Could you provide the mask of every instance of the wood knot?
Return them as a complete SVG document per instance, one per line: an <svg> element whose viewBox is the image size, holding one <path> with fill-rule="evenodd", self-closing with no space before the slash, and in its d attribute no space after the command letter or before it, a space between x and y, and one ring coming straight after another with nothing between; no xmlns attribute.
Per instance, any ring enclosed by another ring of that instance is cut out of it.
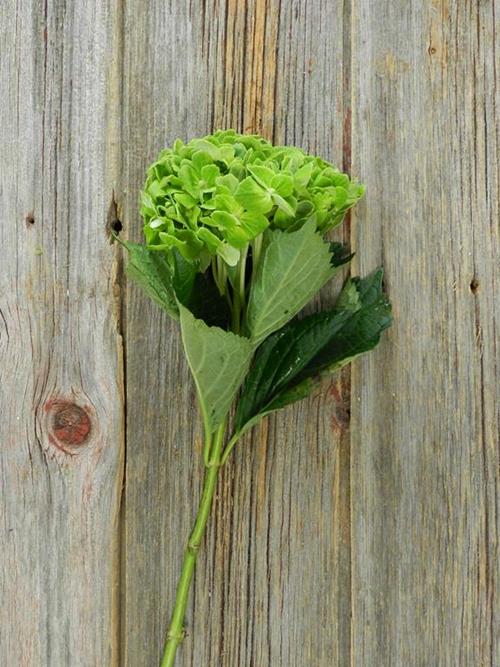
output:
<svg viewBox="0 0 500 667"><path fill-rule="evenodd" d="M83 408L73 403L63 401L59 401L52 404L50 407L52 414L50 427L53 435L58 441L64 445L78 446L82 444L87 440L91 430L91 421L89 416Z"/></svg>

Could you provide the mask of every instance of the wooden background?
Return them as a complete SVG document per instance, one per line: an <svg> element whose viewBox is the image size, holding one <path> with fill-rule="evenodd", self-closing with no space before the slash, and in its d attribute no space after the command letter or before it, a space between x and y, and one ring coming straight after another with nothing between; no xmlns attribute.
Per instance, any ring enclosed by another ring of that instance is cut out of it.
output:
<svg viewBox="0 0 500 667"><path fill-rule="evenodd" d="M146 168L163 146L222 127L261 133L276 142L298 145L336 162L367 184L367 196L341 232L357 252L352 270L364 273L383 262L396 322L378 350L327 383L311 399L269 419L240 445L221 477L216 507L199 562L187 620L189 633L178 661L180 667L496 667L500 666L498 504L498 226L499 58L495 38L500 8L493 0L434 0L414 3L389 0L127 0L3 0L0 9L0 531L0 664L12 667L147 667L157 665L182 553L201 488L200 424L177 328L122 276L123 256L108 234L122 225L122 237L141 238L137 199ZM71 441L64 426L66 418L80 419L80 444ZM320 297L330 303L339 283Z"/></svg>

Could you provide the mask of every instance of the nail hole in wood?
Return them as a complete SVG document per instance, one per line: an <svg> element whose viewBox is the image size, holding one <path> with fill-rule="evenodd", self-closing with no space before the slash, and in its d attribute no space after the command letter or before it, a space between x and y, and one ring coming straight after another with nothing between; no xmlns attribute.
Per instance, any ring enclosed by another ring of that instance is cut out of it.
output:
<svg viewBox="0 0 500 667"><path fill-rule="evenodd" d="M470 289L473 294L475 294L478 292L479 286L479 281L474 277L471 281L470 285Z"/></svg>
<svg viewBox="0 0 500 667"><path fill-rule="evenodd" d="M122 223L118 215L118 206L113 194L108 211L106 222L106 232L109 239L113 233L117 235L121 232L123 227Z"/></svg>
<svg viewBox="0 0 500 667"><path fill-rule="evenodd" d="M25 220L26 224L28 227L34 225L35 223L35 221L34 214L31 212L26 215Z"/></svg>

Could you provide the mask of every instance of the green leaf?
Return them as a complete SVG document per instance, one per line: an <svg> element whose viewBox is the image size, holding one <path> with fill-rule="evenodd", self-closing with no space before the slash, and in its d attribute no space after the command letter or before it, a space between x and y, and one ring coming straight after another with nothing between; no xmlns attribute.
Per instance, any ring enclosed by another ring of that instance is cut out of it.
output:
<svg viewBox="0 0 500 667"><path fill-rule="evenodd" d="M179 172L179 176L182 180L184 189L195 199L198 199L199 195L199 188L198 177L193 167L186 163L181 166Z"/></svg>
<svg viewBox="0 0 500 667"><path fill-rule="evenodd" d="M359 355L375 347L383 330L391 324L391 307L382 290L382 270L379 269L364 279L355 278L348 280L333 310L319 313L291 322L265 340L258 350L244 385L238 404L235 421L235 432L243 432L269 413L307 396L322 375L336 371Z"/></svg>
<svg viewBox="0 0 500 667"><path fill-rule="evenodd" d="M230 320L230 313L228 303L220 294L215 284L211 271L199 272L200 266L185 259L175 247L168 253L150 250L143 245L119 241L129 251L129 261L126 268L127 275L140 285L148 295L174 318L179 319L179 303L188 308L195 317L212 326L227 327Z"/></svg>
<svg viewBox="0 0 500 667"><path fill-rule="evenodd" d="M198 150L192 154L191 159L193 166L199 174L205 166L213 164L213 160L211 156L207 152L202 150Z"/></svg>
<svg viewBox="0 0 500 667"><path fill-rule="evenodd" d="M189 310L181 305L179 307L183 343L188 361L197 389L206 432L211 433L222 423L229 411L232 402L247 372L254 348L249 340L216 327L210 327L201 320L195 318Z"/></svg>
<svg viewBox="0 0 500 667"><path fill-rule="evenodd" d="M332 311L312 315L301 320L291 322L267 338L258 350L239 401L236 419L236 428L240 429L248 421L257 414L265 415L272 409L268 405L279 396L280 390L289 388L293 380L328 342L348 315L339 316Z"/></svg>
<svg viewBox="0 0 500 667"><path fill-rule="evenodd" d="M312 175L314 167L314 162L310 161L302 166L295 172L294 176L294 180L297 187L303 188L307 186Z"/></svg>
<svg viewBox="0 0 500 667"><path fill-rule="evenodd" d="M184 305L188 305L190 301L197 272L196 264L184 258L177 248L173 248L171 252L172 284L177 299Z"/></svg>
<svg viewBox="0 0 500 667"><path fill-rule="evenodd" d="M314 223L308 222L297 231L292 233L275 231L270 242L264 251L251 287L248 306L246 323L249 334L253 341L258 343L282 326L299 312L335 272L335 267L331 267L331 255L328 246L316 232Z"/></svg>
<svg viewBox="0 0 500 667"><path fill-rule="evenodd" d="M354 253L351 253L348 246L338 242L331 242L330 245L330 251L332 254L332 259L331 261L333 266L338 267L343 265L347 263L354 257Z"/></svg>
<svg viewBox="0 0 500 667"><path fill-rule="evenodd" d="M216 179L216 184L220 189L225 188L228 192L233 193L238 186L239 182L237 178L233 174L229 173L227 175L221 176Z"/></svg>
<svg viewBox="0 0 500 667"><path fill-rule="evenodd" d="M342 306L350 310L351 315L339 332L307 367L307 372L311 374L333 372L352 361L361 354L373 348L378 344L382 331L389 327L392 321L391 307L383 291L382 283L383 277L383 270L379 268L364 279L353 278L347 282L339 301ZM358 303L356 308L353 302L352 291L353 286L358 294ZM349 299L343 299L345 294L351 294Z"/></svg>
<svg viewBox="0 0 500 667"><path fill-rule="evenodd" d="M156 249L160 250L165 249L178 248L179 252L188 260L193 260L197 258L203 246L201 242L197 239L195 234L190 230L185 229L181 230L176 230L176 234L163 232L159 232L159 237L162 244L151 246L151 249Z"/></svg>
<svg viewBox="0 0 500 667"><path fill-rule="evenodd" d="M291 176L286 174L276 174L273 178L271 182L271 187L276 190L281 197L286 198L292 195L294 187L294 182Z"/></svg>
<svg viewBox="0 0 500 667"><path fill-rule="evenodd" d="M236 190L234 195L237 202L250 212L267 214L273 207L273 202L271 196L268 191L264 190L252 177L248 177L241 181Z"/></svg>
<svg viewBox="0 0 500 667"><path fill-rule="evenodd" d="M260 234L265 231L269 224L268 220L264 215L260 214L253 213L247 212L243 212L240 217L240 222L249 235L249 240L252 240Z"/></svg>
<svg viewBox="0 0 500 667"><path fill-rule="evenodd" d="M226 328L230 321L230 312L227 300L221 296L214 280L212 271L200 271L199 263L194 263L187 260L174 248L171 252L170 262L173 272L172 284L177 298L180 303L190 310L195 317L202 320L208 325Z"/></svg>
<svg viewBox="0 0 500 667"><path fill-rule="evenodd" d="M203 179L209 187L213 187L216 183L216 179L220 176L220 171L218 167L213 164L209 164L211 165L206 165L201 168L201 175Z"/></svg>
<svg viewBox="0 0 500 667"><path fill-rule="evenodd" d="M240 249L244 248L247 244L267 228L268 222L267 218L261 214L253 214L242 210L238 215L234 215L225 211L215 211L212 215L212 223L222 230L224 236L232 247Z"/></svg>
<svg viewBox="0 0 500 667"><path fill-rule="evenodd" d="M236 248L223 241L209 230L204 227L199 229L197 233L198 237L204 241L210 251L214 254L218 254L230 266L235 266L239 260L240 254L239 250Z"/></svg>
<svg viewBox="0 0 500 667"><path fill-rule="evenodd" d="M192 198L189 194L180 192L174 193L174 199L181 204L187 209L192 208L197 204L196 200Z"/></svg>
<svg viewBox="0 0 500 667"><path fill-rule="evenodd" d="M244 247L249 242L249 236L241 226L237 217L225 211L215 211L212 215L212 221L219 229L223 231L224 236L233 247L240 249Z"/></svg>
<svg viewBox="0 0 500 667"><path fill-rule="evenodd" d="M273 201L285 215L289 218L293 218L295 214L294 208L281 196L277 193L273 193L272 196Z"/></svg>
<svg viewBox="0 0 500 667"><path fill-rule="evenodd" d="M234 267L238 262L240 258L240 251L228 243L222 243L220 247L218 248L217 253L230 267Z"/></svg>
<svg viewBox="0 0 500 667"><path fill-rule="evenodd" d="M131 278L159 305L174 319L179 319L179 312L173 284L173 278L166 254L162 252L152 251L143 245L130 242L121 242L130 255L126 268L127 275Z"/></svg>
<svg viewBox="0 0 500 667"><path fill-rule="evenodd" d="M253 166L248 166L248 170L260 185L265 188L270 188L273 180L276 174L273 170L267 167L260 165L251 165Z"/></svg>

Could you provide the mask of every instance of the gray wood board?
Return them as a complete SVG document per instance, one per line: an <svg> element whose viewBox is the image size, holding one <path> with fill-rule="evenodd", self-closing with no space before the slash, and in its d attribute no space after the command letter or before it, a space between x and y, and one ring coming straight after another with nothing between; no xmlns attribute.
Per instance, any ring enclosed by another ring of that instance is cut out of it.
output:
<svg viewBox="0 0 500 667"><path fill-rule="evenodd" d="M357 263L362 272L381 262L385 266L387 286L394 305L395 324L380 349L353 366L351 461L352 459L353 665L468 666L500 664L498 601L498 369L497 362L499 297L498 190L498 86L495 82L495 8L492 2L472 3L454 2L398 3L381 1L353 3L353 124L352 169L367 185L367 197L354 216L353 244L360 249Z"/></svg>
<svg viewBox="0 0 500 667"><path fill-rule="evenodd" d="M109 7L107 2L6 2L0 8L1 59L0 74L0 252L1 260L0 283L0 508L1 522L0 595L0 663L17 667L118 664L118 520L123 444L122 354L116 294L116 250L110 246L106 225L113 192L107 177L107 81L109 33Z"/></svg>

